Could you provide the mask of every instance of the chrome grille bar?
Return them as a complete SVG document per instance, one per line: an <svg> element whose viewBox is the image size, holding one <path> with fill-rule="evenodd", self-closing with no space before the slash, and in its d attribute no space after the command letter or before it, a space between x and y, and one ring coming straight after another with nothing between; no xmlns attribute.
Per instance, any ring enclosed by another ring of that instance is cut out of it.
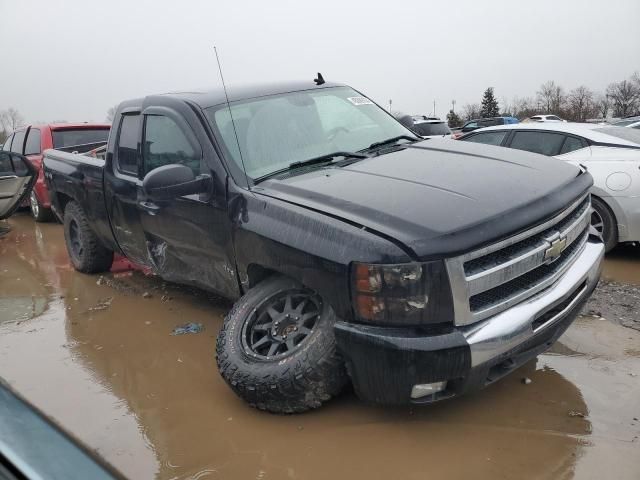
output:
<svg viewBox="0 0 640 480"><path fill-rule="evenodd" d="M562 276L582 250L587 241L591 212L590 197L586 195L578 200L554 218L535 227L505 240L455 258L449 259L446 263L453 291L456 324L463 325L478 321L500 312L532 296L550 286Z"/></svg>

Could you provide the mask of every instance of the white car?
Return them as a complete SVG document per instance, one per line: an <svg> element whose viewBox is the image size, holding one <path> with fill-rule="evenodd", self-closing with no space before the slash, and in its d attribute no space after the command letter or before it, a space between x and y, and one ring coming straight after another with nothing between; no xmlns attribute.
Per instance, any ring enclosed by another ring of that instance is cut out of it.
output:
<svg viewBox="0 0 640 480"><path fill-rule="evenodd" d="M623 119L613 123L614 124L611 125L631 128L640 129L640 116L635 116L637 117L631 117Z"/></svg>
<svg viewBox="0 0 640 480"><path fill-rule="evenodd" d="M561 159L586 168L595 180L591 190L593 207L592 224L602 235L608 252L618 243L640 241L640 130L606 125L575 123L524 123L479 129L464 136L459 140L475 142L525 150Z"/></svg>
<svg viewBox="0 0 640 480"><path fill-rule="evenodd" d="M562 119L558 116L549 114L550 115L536 115L531 117L530 116L528 120L534 122L567 122L566 120Z"/></svg>

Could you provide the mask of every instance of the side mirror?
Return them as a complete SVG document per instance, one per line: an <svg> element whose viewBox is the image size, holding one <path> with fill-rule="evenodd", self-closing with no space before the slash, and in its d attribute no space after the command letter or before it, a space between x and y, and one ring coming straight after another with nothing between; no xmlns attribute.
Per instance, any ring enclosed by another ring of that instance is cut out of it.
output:
<svg viewBox="0 0 640 480"><path fill-rule="evenodd" d="M37 177L35 169L30 162L25 156L15 153L7 151L0 151L0 219L8 218L20 205L29 194L30 194Z"/></svg>
<svg viewBox="0 0 640 480"><path fill-rule="evenodd" d="M168 200L182 196L201 193L206 193L210 191L212 180L210 175L200 175L196 177L193 172L189 167L179 164L168 164L154 169L145 175L142 185L144 191L149 198L156 200Z"/></svg>

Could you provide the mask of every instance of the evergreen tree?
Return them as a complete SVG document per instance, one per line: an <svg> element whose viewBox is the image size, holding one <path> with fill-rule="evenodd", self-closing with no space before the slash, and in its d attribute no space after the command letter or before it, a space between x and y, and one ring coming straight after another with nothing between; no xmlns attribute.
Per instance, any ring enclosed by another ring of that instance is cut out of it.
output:
<svg viewBox="0 0 640 480"><path fill-rule="evenodd" d="M449 127L454 128L462 126L463 123L461 118L452 110L451 109L447 115L447 120Z"/></svg>
<svg viewBox="0 0 640 480"><path fill-rule="evenodd" d="M499 106L497 101L494 95L493 87L489 87L485 90L482 101L481 113L481 117L486 118L495 117L499 115Z"/></svg>

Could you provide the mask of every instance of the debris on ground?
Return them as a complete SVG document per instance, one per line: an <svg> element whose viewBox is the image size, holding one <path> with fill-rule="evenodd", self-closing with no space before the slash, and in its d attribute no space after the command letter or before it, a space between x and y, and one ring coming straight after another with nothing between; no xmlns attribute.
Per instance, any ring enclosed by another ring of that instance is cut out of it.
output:
<svg viewBox="0 0 640 480"><path fill-rule="evenodd" d="M152 294L146 291L142 294L143 299L144 298L148 298L152 297Z"/></svg>
<svg viewBox="0 0 640 480"><path fill-rule="evenodd" d="M113 297L108 297L108 298L100 300L97 304L92 307L89 308L88 311L97 311L104 310L110 307L111 304L113 300Z"/></svg>
<svg viewBox="0 0 640 480"><path fill-rule="evenodd" d="M103 285L105 283L105 279L104 276L100 276L96 282L97 285Z"/></svg>
<svg viewBox="0 0 640 480"><path fill-rule="evenodd" d="M196 323L191 322L180 326L175 327L170 335L178 335L189 334L191 333L196 334L201 332L205 329L202 324Z"/></svg>
<svg viewBox="0 0 640 480"><path fill-rule="evenodd" d="M629 284L624 284L602 279L583 310L585 315L604 318L630 328L640 331L640 317L637 313L640 303L640 286Z"/></svg>
<svg viewBox="0 0 640 480"><path fill-rule="evenodd" d="M523 379L521 380L523 384L528 385L532 383L532 380L529 378L527 377L523 377L525 378L521 378Z"/></svg>
<svg viewBox="0 0 640 480"><path fill-rule="evenodd" d="M585 418L586 415L584 413L572 410L568 412L568 414L570 417L574 417Z"/></svg>

